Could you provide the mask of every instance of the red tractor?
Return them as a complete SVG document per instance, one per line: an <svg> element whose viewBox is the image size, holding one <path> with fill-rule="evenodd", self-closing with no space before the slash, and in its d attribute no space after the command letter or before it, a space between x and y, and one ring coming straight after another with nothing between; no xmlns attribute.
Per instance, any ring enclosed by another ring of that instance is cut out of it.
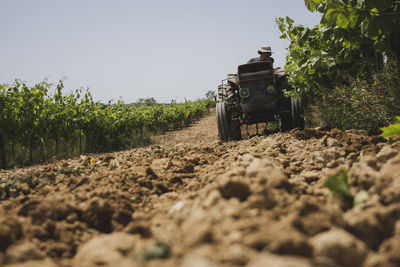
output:
<svg viewBox="0 0 400 267"><path fill-rule="evenodd" d="M223 80L221 85L218 86L218 93L219 101L216 107L217 121L219 136L222 141L238 140L241 139L241 125L249 125L258 123L279 122L280 130L284 131L299 127L304 129L304 121L302 103L300 98L289 98L284 96L284 89L289 90L287 75L281 68L274 69L271 61L259 61L238 66L237 74L230 74L227 79Z"/></svg>

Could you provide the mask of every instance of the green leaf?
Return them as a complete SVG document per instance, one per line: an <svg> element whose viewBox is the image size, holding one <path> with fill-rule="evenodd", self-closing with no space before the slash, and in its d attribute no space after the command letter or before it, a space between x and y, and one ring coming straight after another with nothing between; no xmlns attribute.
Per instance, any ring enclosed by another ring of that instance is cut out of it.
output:
<svg viewBox="0 0 400 267"><path fill-rule="evenodd" d="M350 188L348 182L348 174L346 170L342 170L336 175L329 175L324 185L326 187L332 192L335 194L345 197L346 199L353 200L353 196L350 191Z"/></svg>
<svg viewBox="0 0 400 267"><path fill-rule="evenodd" d="M376 8L374 8L370 10L371 17L372 16L374 16L379 15L379 10Z"/></svg>
<svg viewBox="0 0 400 267"><path fill-rule="evenodd" d="M319 4L323 2L323 0L304 0L306 7L312 12L314 12L318 6Z"/></svg>
<svg viewBox="0 0 400 267"><path fill-rule="evenodd" d="M350 20L349 19L345 14L341 13L337 15L336 20L336 25L344 29L348 28L349 24L350 24Z"/></svg>
<svg viewBox="0 0 400 267"><path fill-rule="evenodd" d="M136 258L139 260L143 261L147 261L155 259L161 259L166 258L169 256L170 252L170 247L167 243L161 242L157 242L154 246L143 252L136 255Z"/></svg>
<svg viewBox="0 0 400 267"><path fill-rule="evenodd" d="M339 10L332 8L327 10L323 17L325 21L329 24L331 24L335 25L337 21L337 17L340 13L341 14Z"/></svg>
<svg viewBox="0 0 400 267"><path fill-rule="evenodd" d="M397 116L396 118L396 122L393 124L392 124L387 127L384 127L380 129L384 132L381 135L386 138L388 138L400 136L400 116Z"/></svg>
<svg viewBox="0 0 400 267"><path fill-rule="evenodd" d="M327 68L330 68L336 65L336 62L334 58L332 57L329 57L325 58L323 62L324 62L324 66L325 64Z"/></svg>
<svg viewBox="0 0 400 267"><path fill-rule="evenodd" d="M374 40L377 40L379 32L379 25L376 23L371 22L371 20L367 20L366 18L361 24L361 31L363 35Z"/></svg>
<svg viewBox="0 0 400 267"><path fill-rule="evenodd" d="M358 14L357 10L351 9L353 10L350 10L349 14L349 18L350 24L349 22L349 27L352 28L356 26L359 18L359 12Z"/></svg>

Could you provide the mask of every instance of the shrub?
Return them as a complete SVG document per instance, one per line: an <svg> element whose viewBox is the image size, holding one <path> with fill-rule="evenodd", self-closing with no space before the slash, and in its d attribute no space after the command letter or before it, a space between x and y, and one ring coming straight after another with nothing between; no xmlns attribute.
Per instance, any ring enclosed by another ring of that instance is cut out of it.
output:
<svg viewBox="0 0 400 267"><path fill-rule="evenodd" d="M398 68L396 63L392 62L386 66L384 70L369 77L359 78L353 78L349 75L343 74L341 80L347 80L346 84L336 85L335 90L327 90L320 93L319 97L310 99L309 106L306 110L306 114L309 126L329 126L341 129L364 129L379 128L387 125L393 122L394 116L400 114L400 79L398 75Z"/></svg>

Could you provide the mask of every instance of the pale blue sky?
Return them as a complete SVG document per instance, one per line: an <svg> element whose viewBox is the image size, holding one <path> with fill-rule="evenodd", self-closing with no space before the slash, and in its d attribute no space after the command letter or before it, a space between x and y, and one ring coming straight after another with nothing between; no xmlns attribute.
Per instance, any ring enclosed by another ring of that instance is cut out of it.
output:
<svg viewBox="0 0 400 267"><path fill-rule="evenodd" d="M229 73L236 72L237 65L244 63L251 57L256 57L258 48L267 44L274 50L275 66L284 66L287 42L279 39L280 33L274 21L278 16L291 16L298 24L313 25L319 22L319 17L306 9L302 0L246 0L210 0L196 1L186 0L154 1L120 0L0 0L0 83L10 83L17 77L30 84L39 82L46 78L53 82L65 76L66 91L81 87L89 87L96 100L122 99L128 103L144 97L153 97L162 102L168 102L173 99L181 100L203 97L207 90L215 90L220 81Z"/></svg>

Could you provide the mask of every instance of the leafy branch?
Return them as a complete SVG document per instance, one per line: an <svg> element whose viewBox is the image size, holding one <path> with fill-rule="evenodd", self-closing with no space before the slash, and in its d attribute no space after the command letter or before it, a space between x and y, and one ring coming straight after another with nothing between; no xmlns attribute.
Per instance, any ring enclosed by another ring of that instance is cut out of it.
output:
<svg viewBox="0 0 400 267"><path fill-rule="evenodd" d="M376 8L374 8L370 10L364 8L347 5L341 1L339 0L329 0L345 8L350 9L357 10L357 11L370 13L372 15L380 15L378 16L387 15L398 15L398 13L394 12L381 12ZM399 1L396 2L399 3ZM307 1L309 0L304 0Z"/></svg>

